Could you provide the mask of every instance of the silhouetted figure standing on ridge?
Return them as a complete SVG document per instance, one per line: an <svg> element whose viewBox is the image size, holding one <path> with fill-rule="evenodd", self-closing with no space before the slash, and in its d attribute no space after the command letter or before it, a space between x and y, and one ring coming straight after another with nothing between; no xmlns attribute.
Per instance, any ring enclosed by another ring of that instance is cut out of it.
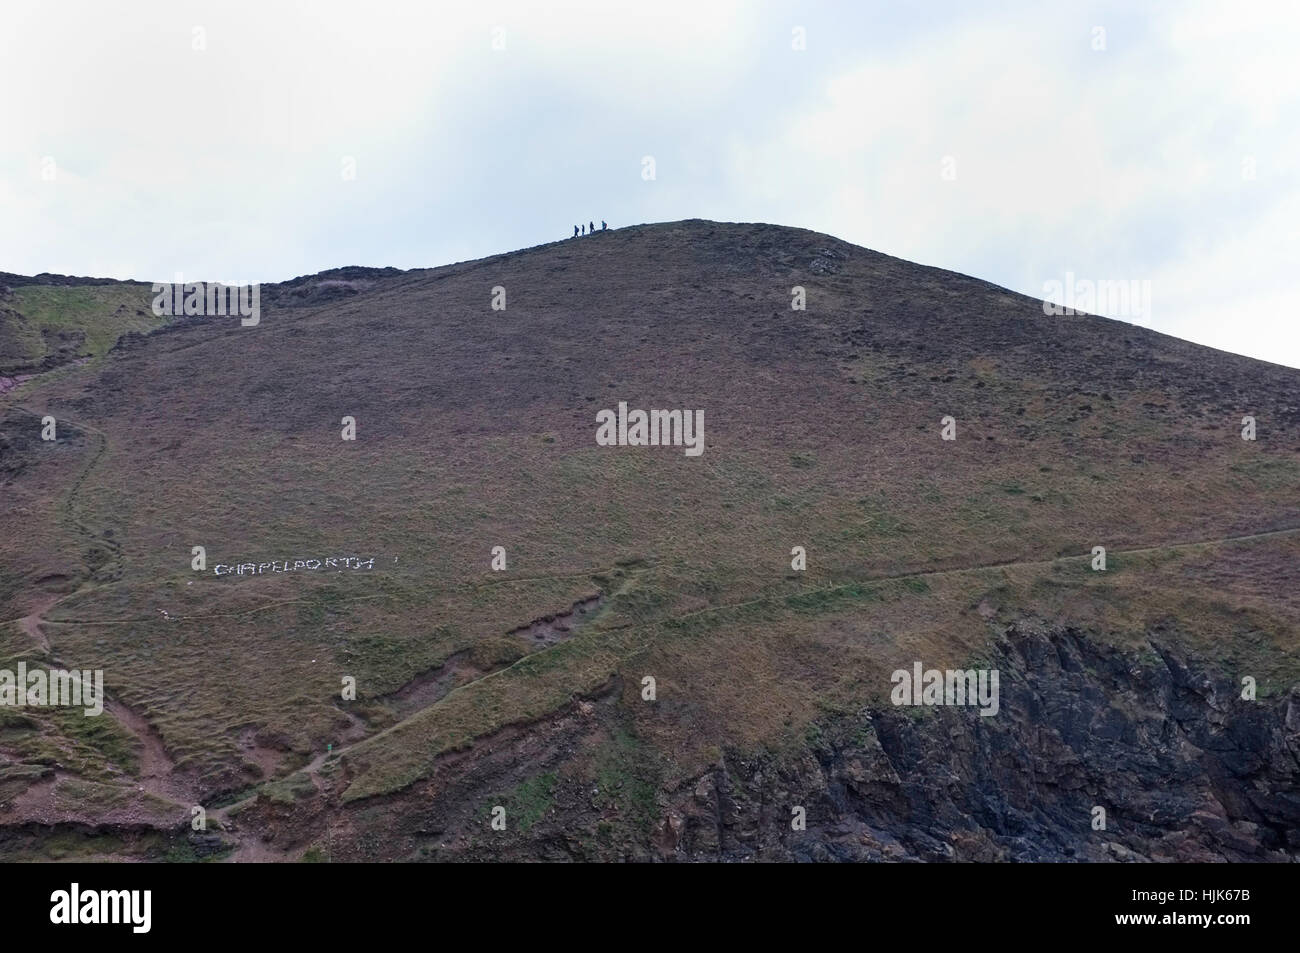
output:
<svg viewBox="0 0 1300 953"><path fill-rule="evenodd" d="M603 219L602 221L602 225L601 229L602 231L607 230L607 224Z"/></svg>
<svg viewBox="0 0 1300 953"><path fill-rule="evenodd" d="M575 225L574 230L574 237L578 237L579 235L579 227Z"/></svg>
<svg viewBox="0 0 1300 953"><path fill-rule="evenodd" d="M590 222L592 223L589 223L589 233L595 234L594 233L595 229L594 222Z"/></svg>

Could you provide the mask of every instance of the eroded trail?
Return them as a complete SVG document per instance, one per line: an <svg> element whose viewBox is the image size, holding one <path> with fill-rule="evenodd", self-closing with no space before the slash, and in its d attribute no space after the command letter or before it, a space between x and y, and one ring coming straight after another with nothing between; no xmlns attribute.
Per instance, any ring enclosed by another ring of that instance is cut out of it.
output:
<svg viewBox="0 0 1300 953"><path fill-rule="evenodd" d="M174 759L168 754L160 734L146 718L119 701L108 698L105 703L105 711L134 736L139 746L138 782L141 789L157 797L184 805L199 804L193 785L184 781L177 771Z"/></svg>
<svg viewBox="0 0 1300 953"><path fill-rule="evenodd" d="M103 710L136 739L139 764L137 781L139 788L156 797L182 804L195 804L195 791L179 777L174 760L167 752L160 735L148 720L120 701L106 696ZM42 599L32 612L15 621L19 628L39 651L44 662L51 668L69 668L58 656L43 630L45 623L44 614L74 593L63 596L51 594Z"/></svg>
<svg viewBox="0 0 1300 953"><path fill-rule="evenodd" d="M376 699L398 714L398 722L382 731L388 731L436 704L454 692L464 690L570 638L578 628L595 617L608 598L603 591L579 599L566 611L550 614L508 631L506 636L520 639L524 651L520 657L510 662L483 668L472 664L468 649L455 653L437 666L418 675L399 689ZM348 712L352 725L337 748L320 754L312 762L292 774L307 773L319 789L318 771L327 761L338 757L357 744L382 733L371 729Z"/></svg>
<svg viewBox="0 0 1300 953"><path fill-rule="evenodd" d="M580 626L594 618L609 597L603 592L596 592L577 601L566 611L549 614L507 631L506 636L519 639L523 652L517 660L484 668L473 664L469 649L454 653L438 665L417 675L395 691L375 699L399 716L396 724L377 731L352 713L344 710L349 725L332 748L318 753L309 763L277 780L284 781L305 776L317 792L327 794L331 783L321 776L321 770L355 746L399 725L435 705L454 692L464 690L554 646L572 636ZM238 809L257 799L261 790L255 790L234 803L211 812L235 845L227 862L257 862L293 860L301 852L279 847L240 830Z"/></svg>
<svg viewBox="0 0 1300 953"><path fill-rule="evenodd" d="M139 789L159 799L186 806L197 803L194 785L186 781L177 770L175 761L167 752L161 736L148 719L117 699L104 697L104 713L113 719L134 738L138 761L137 775L133 780ZM57 605L61 598L55 597L45 600L41 608L17 621L20 629L32 640L33 645L39 649L44 661L50 668L61 669L69 668L57 655L42 630L42 613ZM53 793L52 782L47 793Z"/></svg>
<svg viewBox="0 0 1300 953"><path fill-rule="evenodd" d="M51 654L51 645L42 628L44 622L43 615L62 600L58 595L51 594L39 601L31 613L17 620L17 624L19 628L43 654L47 655Z"/></svg>
<svg viewBox="0 0 1300 953"><path fill-rule="evenodd" d="M41 598L30 613L16 621L19 628L39 651L51 668L69 668L58 656L43 628L51 624L45 617L56 606L92 588L92 578L118 579L122 576L123 564L120 545L109 536L99 535L78 518L77 511L77 495L108 448L108 435L83 423L63 418L70 427L94 439L95 449L72 483L60 509L64 520L95 549L108 555L106 564L90 568L90 574L72 591L61 595L50 593ZM139 762L137 776L134 780L138 789L156 798L183 806L197 803L194 787L181 776L157 729L144 717L119 700L105 697L104 711L135 739ZM48 810L56 793L57 775L46 780L39 789L38 804L28 804L34 809ZM40 415L25 406L13 405L15 409L39 419Z"/></svg>

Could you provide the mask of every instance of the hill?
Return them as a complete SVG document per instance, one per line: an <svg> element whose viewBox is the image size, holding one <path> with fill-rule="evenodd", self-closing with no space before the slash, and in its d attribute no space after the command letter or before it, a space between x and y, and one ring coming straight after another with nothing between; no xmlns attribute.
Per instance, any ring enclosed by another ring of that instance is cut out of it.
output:
<svg viewBox="0 0 1300 953"><path fill-rule="evenodd" d="M430 270L341 269L264 288L262 320L153 317L146 285L7 284L20 299L0 320L7 364L39 374L0 396L0 664L102 669L111 704L100 719L46 709L0 710L0 854L244 859L823 858L852 859L1294 859L1299 851L1300 373L1094 316L1044 316L1042 303L970 277L902 261L819 234L780 226L689 221L634 227ZM998 669L999 712L892 704L892 672L925 669ZM702 411L704 448L598 445L597 413L628 409ZM206 809L208 833L191 832L192 807ZM40 439L44 416L57 419L57 440ZM1256 418L1256 440L1241 439L1245 415ZM65 328L62 359L46 330Z"/></svg>

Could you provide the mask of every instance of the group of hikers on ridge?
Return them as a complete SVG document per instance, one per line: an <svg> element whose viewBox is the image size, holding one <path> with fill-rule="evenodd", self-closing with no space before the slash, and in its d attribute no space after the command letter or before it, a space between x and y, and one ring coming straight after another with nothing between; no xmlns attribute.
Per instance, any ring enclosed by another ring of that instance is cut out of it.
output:
<svg viewBox="0 0 1300 953"><path fill-rule="evenodd" d="M579 237L579 235L594 234L596 229L593 221L586 226L574 226L574 237ZM607 230L608 227L606 222L602 220L601 227L601 231Z"/></svg>

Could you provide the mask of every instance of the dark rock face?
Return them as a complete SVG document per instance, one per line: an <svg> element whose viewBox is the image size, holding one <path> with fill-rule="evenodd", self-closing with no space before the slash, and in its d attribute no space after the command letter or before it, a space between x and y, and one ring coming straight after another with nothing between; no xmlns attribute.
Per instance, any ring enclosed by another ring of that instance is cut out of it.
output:
<svg viewBox="0 0 1300 953"><path fill-rule="evenodd" d="M1213 677L1154 643L1155 663L1090 641L1076 632L1023 625L1011 628L1000 641L1001 710L989 718L970 708L866 710L829 728L797 760L727 758L713 772L676 791L656 837L662 856L688 860L1151 861L1291 861L1300 856L1300 691L1281 699L1241 700L1239 686ZM791 808L806 809L807 830L791 831ZM1105 829L1093 829L1095 807L1105 809Z"/></svg>
<svg viewBox="0 0 1300 953"><path fill-rule="evenodd" d="M393 267L377 268L358 266L349 266L323 271L315 275L301 276L281 283L263 284L262 289L262 302L264 306L288 308L324 305L369 291L386 280L402 277L406 273Z"/></svg>
<svg viewBox="0 0 1300 953"><path fill-rule="evenodd" d="M203 833L191 831L188 835L188 842L196 857L205 858L217 855L229 849L230 845L218 834L212 833Z"/></svg>

